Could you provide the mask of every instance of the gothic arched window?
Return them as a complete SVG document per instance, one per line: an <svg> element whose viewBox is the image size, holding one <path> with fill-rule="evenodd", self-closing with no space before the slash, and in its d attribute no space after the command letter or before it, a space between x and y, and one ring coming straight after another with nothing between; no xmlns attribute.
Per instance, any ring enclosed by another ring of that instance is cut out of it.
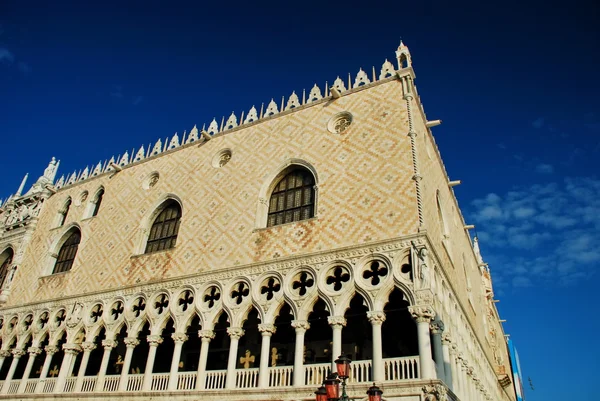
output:
<svg viewBox="0 0 600 401"><path fill-rule="evenodd" d="M303 168L297 168L287 173L275 186L270 198L267 225L268 227L308 219L314 217L315 193L315 179L311 172Z"/></svg>
<svg viewBox="0 0 600 401"><path fill-rule="evenodd" d="M69 271L72 267L81 239L81 232L77 229L75 229L69 233L67 238L60 248L52 274L60 273Z"/></svg>
<svg viewBox="0 0 600 401"><path fill-rule="evenodd" d="M181 208L178 202L171 200L163 205L163 208L154 221L151 228L144 253L148 253L173 248L176 244L180 224L181 212Z"/></svg>
<svg viewBox="0 0 600 401"><path fill-rule="evenodd" d="M0 263L1 261L0 270L0 288L2 287L7 276L13 260L14 253L12 249L8 248L7 250L3 252L0 256Z"/></svg>
<svg viewBox="0 0 600 401"><path fill-rule="evenodd" d="M59 222L58 227L63 226L69 212L70 207L72 202L71 198L69 198L62 209L60 210L59 215Z"/></svg>
<svg viewBox="0 0 600 401"><path fill-rule="evenodd" d="M92 216L96 216L98 213L100 208L104 193L104 189L100 189L98 192L94 201L94 210L93 208Z"/></svg>

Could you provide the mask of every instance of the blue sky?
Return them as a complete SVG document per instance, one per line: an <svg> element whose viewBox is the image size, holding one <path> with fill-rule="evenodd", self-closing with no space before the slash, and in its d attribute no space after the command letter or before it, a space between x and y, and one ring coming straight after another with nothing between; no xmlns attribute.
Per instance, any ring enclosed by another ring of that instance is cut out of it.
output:
<svg viewBox="0 0 600 401"><path fill-rule="evenodd" d="M419 92L429 118L445 121L433 130L451 178L464 181L455 191L468 223L476 224L484 257L490 263L504 326L519 350L524 374L532 378L535 390L525 387L528 400L598 399L592 394L599 348L594 336L600 329L596 313L600 238L600 108L598 80L600 7L592 1L511 3L378 2L224 3L208 6L198 3L143 1L89 3L8 1L0 2L0 135L2 139L0 199L14 193L26 171L33 181L43 170L53 155L61 160L60 176L140 146L236 112L310 88L374 65L379 68L386 57L391 60L401 37L411 49Z"/></svg>

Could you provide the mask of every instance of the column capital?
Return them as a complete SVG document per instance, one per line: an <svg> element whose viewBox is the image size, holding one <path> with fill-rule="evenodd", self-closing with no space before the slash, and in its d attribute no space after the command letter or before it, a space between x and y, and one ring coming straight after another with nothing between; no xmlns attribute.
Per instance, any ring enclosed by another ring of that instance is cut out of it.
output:
<svg viewBox="0 0 600 401"><path fill-rule="evenodd" d="M327 319L330 326L334 327L338 326L339 327L345 327L346 325L346 321L345 317L341 316L329 316Z"/></svg>
<svg viewBox="0 0 600 401"><path fill-rule="evenodd" d="M104 339L106 340L102 340L102 345L105 350L108 350L114 348L118 345L118 342L116 340Z"/></svg>
<svg viewBox="0 0 600 401"><path fill-rule="evenodd" d="M6 358L12 356L12 354L10 350L0 350L0 357Z"/></svg>
<svg viewBox="0 0 600 401"><path fill-rule="evenodd" d="M372 325L382 325L385 320L386 320L386 316L384 312L382 311L368 311L367 313L367 317L369 321Z"/></svg>
<svg viewBox="0 0 600 401"><path fill-rule="evenodd" d="M430 329L433 335L434 334L442 334L445 328L443 322L434 320L430 324Z"/></svg>
<svg viewBox="0 0 600 401"><path fill-rule="evenodd" d="M80 345L73 343L64 343L62 347L65 354L70 354L77 355L82 350Z"/></svg>
<svg viewBox="0 0 600 401"><path fill-rule="evenodd" d="M231 339L238 339L242 337L245 333L245 331L240 327L229 327L228 329L227 327L227 332Z"/></svg>
<svg viewBox="0 0 600 401"><path fill-rule="evenodd" d="M29 347L27 350L28 353L33 356L38 355L42 352L42 350L41 348L32 346L33 347Z"/></svg>
<svg viewBox="0 0 600 401"><path fill-rule="evenodd" d="M138 344L139 346L139 340L135 337L126 337L124 340L124 342L127 348L135 348Z"/></svg>
<svg viewBox="0 0 600 401"><path fill-rule="evenodd" d="M198 337L201 338L202 341L209 341L215 338L215 332L212 330L199 330L198 333Z"/></svg>
<svg viewBox="0 0 600 401"><path fill-rule="evenodd" d="M163 342L163 338L159 335L150 335L148 336L147 337L147 341L152 348L152 346L156 347Z"/></svg>
<svg viewBox="0 0 600 401"><path fill-rule="evenodd" d="M418 323L426 322L427 323L431 322L435 316L435 312L431 306L427 305L415 305L413 306L409 306L408 310L411 314L413 318Z"/></svg>
<svg viewBox="0 0 600 401"><path fill-rule="evenodd" d="M96 344L93 342L86 341L81 344L81 347L84 352L90 352L96 348Z"/></svg>
<svg viewBox="0 0 600 401"><path fill-rule="evenodd" d="M300 332L305 332L310 329L310 324L308 321L304 320L292 320L291 325L296 331L297 333Z"/></svg>
<svg viewBox="0 0 600 401"><path fill-rule="evenodd" d="M261 332L262 336L271 336L276 332L276 328L274 324L259 324L258 327L259 332Z"/></svg>
<svg viewBox="0 0 600 401"><path fill-rule="evenodd" d="M26 354L26 351L22 349L12 349L11 351L12 355L16 358L19 358Z"/></svg>
<svg viewBox="0 0 600 401"><path fill-rule="evenodd" d="M453 345L452 339L449 333L448 332L444 332L442 335L442 344L445 345L452 347L452 350L454 350Z"/></svg>
<svg viewBox="0 0 600 401"><path fill-rule="evenodd" d="M184 333L178 332L176 332L171 334L171 336L175 343L183 343L187 341L188 340L188 336Z"/></svg>
<svg viewBox="0 0 600 401"><path fill-rule="evenodd" d="M44 349L46 353L47 354L51 355L56 354L59 350L59 348L57 346L53 345L46 345Z"/></svg>

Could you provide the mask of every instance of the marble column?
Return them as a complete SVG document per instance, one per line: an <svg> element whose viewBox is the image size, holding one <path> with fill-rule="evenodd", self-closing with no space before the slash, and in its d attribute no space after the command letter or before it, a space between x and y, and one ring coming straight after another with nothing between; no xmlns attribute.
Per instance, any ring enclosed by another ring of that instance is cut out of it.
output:
<svg viewBox="0 0 600 401"><path fill-rule="evenodd" d="M101 342L104 350L102 359L98 374L96 385L94 391L97 392L103 392L106 373L112 350L114 348L118 345L117 341L110 339L106 339Z"/></svg>
<svg viewBox="0 0 600 401"><path fill-rule="evenodd" d="M456 353L458 348L456 344L452 343L450 338L448 335L448 344L450 359L450 366L449 370L446 370L446 373L450 372L451 388L454 393L458 394L460 390L458 386L458 379L457 374L458 376L457 363L457 357ZM444 342L444 337L443 340Z"/></svg>
<svg viewBox="0 0 600 401"><path fill-rule="evenodd" d="M259 388L269 388L269 370L270 342L272 336L276 331L276 327L272 324L259 324L258 329L262 336L261 349L259 371L259 377L258 382Z"/></svg>
<svg viewBox="0 0 600 401"><path fill-rule="evenodd" d="M372 327L372 340L373 338L372 347L372 380L375 382L380 382L385 380L385 373L382 350L382 325L386 318L384 311L368 311L367 315Z"/></svg>
<svg viewBox="0 0 600 401"><path fill-rule="evenodd" d="M59 350L58 346L49 345L44 348L46 353L45 359L41 370L40 375L39 381L36 387L35 393L39 393L43 392L45 384L45 380L47 377L48 372L50 368L51 362L53 357Z"/></svg>
<svg viewBox="0 0 600 401"><path fill-rule="evenodd" d="M92 342L83 342L81 345L83 352L82 358L75 386L74 392L80 392L82 388L83 382L89 359L92 350L96 349L96 344Z"/></svg>
<svg viewBox="0 0 600 401"><path fill-rule="evenodd" d="M174 342L174 349L170 369L168 388L170 390L177 390L178 382L178 377L179 365L183 344L188 340L188 336L185 333L177 332L172 334L172 338Z"/></svg>
<svg viewBox="0 0 600 401"><path fill-rule="evenodd" d="M430 323L436 315L433 308L427 305L418 305L416 306L410 306L409 311L417 323L418 343L420 367L420 379L435 379L435 371L432 358L430 338Z"/></svg>
<svg viewBox="0 0 600 401"><path fill-rule="evenodd" d="M57 380L54 389L53 393L63 393L66 381L67 378L71 375L74 363L73 363L78 353L81 352L81 348L78 344L72 343L64 343L63 346L64 356L62 362Z"/></svg>
<svg viewBox="0 0 600 401"><path fill-rule="evenodd" d="M27 353L21 349L12 349L11 351L13 356L10 368L5 379L2 387L1 394L7 394L15 371L21 357Z"/></svg>
<svg viewBox="0 0 600 401"><path fill-rule="evenodd" d="M310 329L310 324L304 320L293 320L291 324L294 329L296 334L295 345L294 367L293 374L293 387L305 386L304 354L304 340L306 331Z"/></svg>
<svg viewBox="0 0 600 401"><path fill-rule="evenodd" d="M230 346L226 378L226 389L234 389L236 385L236 371L238 348L239 340L244 334L244 330L239 327L231 327L226 329L230 337Z"/></svg>
<svg viewBox="0 0 600 401"><path fill-rule="evenodd" d="M134 349L139 344L139 340L135 337L127 337L123 340L126 346L126 351L120 376L119 383L119 391L126 391L128 383L128 376Z"/></svg>
<svg viewBox="0 0 600 401"><path fill-rule="evenodd" d="M335 361L342 353L342 330L346 325L346 319L342 316L328 316L328 322L332 329L332 335L333 339L332 348L332 372L336 372L336 368Z"/></svg>
<svg viewBox="0 0 600 401"><path fill-rule="evenodd" d="M215 336L215 332L211 330L199 330L198 335L201 340L201 346L198 367L196 385L196 389L199 390L205 389L206 377L206 369L207 359L210 343L210 342Z"/></svg>
<svg viewBox="0 0 600 401"><path fill-rule="evenodd" d="M152 386L152 379L153 369L156 353L157 347L164 341L160 335L151 335L146 338L149 344L149 351L146 365L145 369L142 390L145 391L150 391Z"/></svg>
<svg viewBox="0 0 600 401"><path fill-rule="evenodd" d="M19 386L18 393L24 393L31 371L34 362L36 358L42 351L39 347L32 346L28 348L27 352L29 354L27 363Z"/></svg>
<svg viewBox="0 0 600 401"><path fill-rule="evenodd" d="M435 320L430 323L430 328L433 339L434 359L435 365L436 377L440 380L445 381L445 374L443 354L442 345L442 334L444 330L444 324L440 321Z"/></svg>

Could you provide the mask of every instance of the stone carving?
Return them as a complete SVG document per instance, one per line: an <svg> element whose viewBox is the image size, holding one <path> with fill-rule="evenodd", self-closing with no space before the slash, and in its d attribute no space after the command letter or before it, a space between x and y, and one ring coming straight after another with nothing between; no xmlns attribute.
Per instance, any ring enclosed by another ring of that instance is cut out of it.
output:
<svg viewBox="0 0 600 401"><path fill-rule="evenodd" d="M346 90L346 88L342 79L338 76L334 82L332 86L332 88L334 88L338 90L340 92L342 92Z"/></svg>
<svg viewBox="0 0 600 401"><path fill-rule="evenodd" d="M376 324L381 325L386 320L386 316L384 312L382 311L368 311L367 313L367 317L370 323L372 324Z"/></svg>
<svg viewBox="0 0 600 401"><path fill-rule="evenodd" d="M285 108L285 110L289 110L296 107L300 106L300 102L298 97L295 92L294 90L289 98Z"/></svg>
<svg viewBox="0 0 600 401"><path fill-rule="evenodd" d="M427 305L416 305L414 306L409 306L409 311L417 323L430 322L435 316L435 312L431 306Z"/></svg>
<svg viewBox="0 0 600 401"><path fill-rule="evenodd" d="M328 320L328 324L333 327L336 326L346 327L346 319L342 316L330 316L326 319Z"/></svg>
<svg viewBox="0 0 600 401"><path fill-rule="evenodd" d="M180 146L178 134L176 132L169 143L168 150L170 150L176 148Z"/></svg>
<svg viewBox="0 0 600 401"><path fill-rule="evenodd" d="M423 392L425 401L448 401L447 388L442 385L437 384L435 385L426 385L422 387Z"/></svg>
<svg viewBox="0 0 600 401"><path fill-rule="evenodd" d="M271 336L276 332L276 328L274 324L259 324L258 327L259 332L264 336Z"/></svg>
<svg viewBox="0 0 600 401"><path fill-rule="evenodd" d="M72 328L76 326L82 320L83 304L79 303L75 303L75 304L71 313L68 317L66 323L67 327Z"/></svg>
<svg viewBox="0 0 600 401"><path fill-rule="evenodd" d="M295 329L296 332L303 331L305 332L306 331L310 329L310 324L308 321L302 320L292 320L291 326Z"/></svg>
<svg viewBox="0 0 600 401"><path fill-rule="evenodd" d="M395 74L395 70L392 63L386 59L382 66L381 71L379 77L380 80L386 78Z"/></svg>
<svg viewBox="0 0 600 401"><path fill-rule="evenodd" d="M238 126L237 118L234 113L233 111L225 123L225 129L230 129L234 128Z"/></svg>
<svg viewBox="0 0 600 401"><path fill-rule="evenodd" d="M171 335L171 336L175 343L182 343L188 340L188 336L184 333L178 332L176 332Z"/></svg>
<svg viewBox="0 0 600 401"><path fill-rule="evenodd" d="M430 329L433 334L441 334L444 330L444 326L443 322L439 321L432 321L430 324Z"/></svg>
<svg viewBox="0 0 600 401"><path fill-rule="evenodd" d="M229 327L231 328L227 328L227 332L231 339L238 339L242 337L245 333L245 332L242 328L238 327Z"/></svg>
<svg viewBox="0 0 600 401"><path fill-rule="evenodd" d="M365 71L362 70L362 67L357 74L353 87L354 88L356 88L366 84L367 84L371 83Z"/></svg>
<svg viewBox="0 0 600 401"><path fill-rule="evenodd" d="M139 341L137 338L133 337L126 337L124 340L124 342L127 348L135 348L138 344L139 346Z"/></svg>
<svg viewBox="0 0 600 401"><path fill-rule="evenodd" d="M198 333L199 338L203 339L201 340L203 341L207 340L209 341L215 338L216 333L212 330L199 330Z"/></svg>
<svg viewBox="0 0 600 401"><path fill-rule="evenodd" d="M147 337L147 341L152 348L152 346L156 347L163 342L163 338L159 335L150 335L148 336Z"/></svg>
<svg viewBox="0 0 600 401"><path fill-rule="evenodd" d="M307 103L311 103L311 102L319 100L323 98L320 88L315 84L311 90L308 98Z"/></svg>
<svg viewBox="0 0 600 401"><path fill-rule="evenodd" d="M213 119L209 125L207 131L208 134L213 135L217 134L219 131L218 123L217 122L215 118L213 118Z"/></svg>
<svg viewBox="0 0 600 401"><path fill-rule="evenodd" d="M258 120L258 115L255 106L252 106L252 107L248 113L244 121L244 123L247 123L252 122Z"/></svg>

